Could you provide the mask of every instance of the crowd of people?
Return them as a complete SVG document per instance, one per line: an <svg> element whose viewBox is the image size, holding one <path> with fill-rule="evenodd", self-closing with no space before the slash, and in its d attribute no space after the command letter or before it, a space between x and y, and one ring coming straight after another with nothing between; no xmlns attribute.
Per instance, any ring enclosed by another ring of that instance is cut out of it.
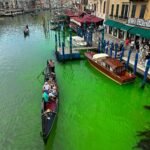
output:
<svg viewBox="0 0 150 150"><path fill-rule="evenodd" d="M125 42L126 46L130 46L129 47L132 51L136 51L139 52L139 63L143 65L145 65L148 59L150 59L150 41L148 40L143 41L137 40L136 41L127 39Z"/></svg>

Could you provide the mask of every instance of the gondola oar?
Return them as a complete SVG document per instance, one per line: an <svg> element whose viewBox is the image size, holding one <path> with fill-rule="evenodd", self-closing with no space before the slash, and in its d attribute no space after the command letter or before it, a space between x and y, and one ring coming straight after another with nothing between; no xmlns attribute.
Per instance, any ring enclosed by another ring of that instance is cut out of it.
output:
<svg viewBox="0 0 150 150"><path fill-rule="evenodd" d="M43 74L44 76L44 73L45 67L37 77L37 79Z"/></svg>

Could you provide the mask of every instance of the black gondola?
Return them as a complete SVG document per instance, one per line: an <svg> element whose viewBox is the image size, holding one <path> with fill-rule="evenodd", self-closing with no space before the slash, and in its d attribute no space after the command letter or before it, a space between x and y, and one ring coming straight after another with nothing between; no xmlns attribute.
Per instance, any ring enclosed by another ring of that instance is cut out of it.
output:
<svg viewBox="0 0 150 150"><path fill-rule="evenodd" d="M42 98L42 102L41 115L42 125L42 135L44 143L46 144L47 141L53 127L54 122L55 122L58 110L58 96L57 96L55 101L50 100L52 101L45 103L44 102ZM48 63L47 66L44 71L44 81L48 81L52 74L51 73L49 69ZM55 78L53 78L56 86L57 86ZM50 110L52 111L49 111Z"/></svg>

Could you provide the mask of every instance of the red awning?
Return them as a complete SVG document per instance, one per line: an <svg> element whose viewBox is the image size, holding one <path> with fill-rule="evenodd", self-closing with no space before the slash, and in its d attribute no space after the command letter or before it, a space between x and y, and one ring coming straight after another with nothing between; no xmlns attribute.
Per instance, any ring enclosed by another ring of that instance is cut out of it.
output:
<svg viewBox="0 0 150 150"><path fill-rule="evenodd" d="M82 18L84 18L85 22L90 23L97 23L103 21L103 19L101 18L95 17L97 16L90 15L86 15Z"/></svg>
<svg viewBox="0 0 150 150"><path fill-rule="evenodd" d="M81 24L84 23L99 23L104 20L102 19L92 15L86 15L82 17L71 17L71 21L75 22L73 23L77 22Z"/></svg>

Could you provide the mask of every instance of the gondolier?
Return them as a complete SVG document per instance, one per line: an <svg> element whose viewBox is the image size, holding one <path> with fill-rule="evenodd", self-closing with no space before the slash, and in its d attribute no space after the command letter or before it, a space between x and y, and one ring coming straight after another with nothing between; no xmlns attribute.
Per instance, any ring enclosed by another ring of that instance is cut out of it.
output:
<svg viewBox="0 0 150 150"><path fill-rule="evenodd" d="M55 72L55 67L54 60L53 62L51 58L48 63L50 72Z"/></svg>

